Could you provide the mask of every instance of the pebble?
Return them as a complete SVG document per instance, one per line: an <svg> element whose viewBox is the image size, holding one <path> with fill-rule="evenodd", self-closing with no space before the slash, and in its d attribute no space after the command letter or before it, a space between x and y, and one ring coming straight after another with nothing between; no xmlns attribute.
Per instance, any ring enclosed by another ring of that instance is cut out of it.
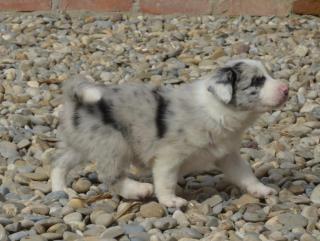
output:
<svg viewBox="0 0 320 241"><path fill-rule="evenodd" d="M90 189L91 183L90 181L84 178L81 178L79 179L75 182L74 182L72 186L73 190L74 190L79 193L85 193Z"/></svg>
<svg viewBox="0 0 320 241"><path fill-rule="evenodd" d="M1 141L0 144L0 155L1 155L6 158L8 158L17 157L18 155L17 149L17 145L14 143L6 141Z"/></svg>
<svg viewBox="0 0 320 241"><path fill-rule="evenodd" d="M172 236L173 237L179 240L179 239L184 238L190 238L199 239L203 237L203 236L200 232L193 228L181 227L183 228L174 230L173 229Z"/></svg>
<svg viewBox="0 0 320 241"><path fill-rule="evenodd" d="M31 209L33 213L43 215L48 215L50 210L48 206L42 204L38 204L33 206L32 205Z"/></svg>
<svg viewBox="0 0 320 241"><path fill-rule="evenodd" d="M141 216L147 218L155 217L159 218L164 216L165 212L162 206L158 203L154 202L149 202L151 203L144 204L141 206L140 211Z"/></svg>
<svg viewBox="0 0 320 241"><path fill-rule="evenodd" d="M243 207L241 206L246 206L248 204L254 204L259 203L259 199L256 198L248 194L246 194L242 195L239 199L234 200L233 203L239 208Z"/></svg>
<svg viewBox="0 0 320 241"><path fill-rule="evenodd" d="M57 192L52 192L45 196L44 198L44 202L45 204L49 204L59 200L60 199L64 199L68 198L68 195L63 191L55 191Z"/></svg>
<svg viewBox="0 0 320 241"><path fill-rule="evenodd" d="M300 241L317 241L317 239L313 236L307 233L303 233L300 238Z"/></svg>
<svg viewBox="0 0 320 241"><path fill-rule="evenodd" d="M74 213L71 213L67 215L63 218L63 221L67 224L71 224L75 222L80 222L82 220L82 216L81 214L77 212L72 212Z"/></svg>
<svg viewBox="0 0 320 241"><path fill-rule="evenodd" d="M219 195L214 195L214 196L210 198L205 200L203 203L203 204L207 204L211 207L213 207L217 205L223 201L222 197Z"/></svg>
<svg viewBox="0 0 320 241"><path fill-rule="evenodd" d="M320 204L320 184L316 186L313 190L311 194L310 199L313 203L318 204Z"/></svg>
<svg viewBox="0 0 320 241"><path fill-rule="evenodd" d="M172 217L177 220L178 225L182 227L186 227L189 226L190 223L189 222L185 214L180 210L176 210L173 214Z"/></svg>
<svg viewBox="0 0 320 241"><path fill-rule="evenodd" d="M164 218L157 219L153 224L155 227L161 230L164 230L171 229L177 226L177 222L176 219L175 219L171 217L162 217Z"/></svg>
<svg viewBox="0 0 320 241"><path fill-rule="evenodd" d="M11 234L7 237L11 240L9 241L17 241L22 239L23 238L31 235L31 232L29 231L20 231L13 234Z"/></svg>
<svg viewBox="0 0 320 241"><path fill-rule="evenodd" d="M7 237L8 239L7 234L7 233L3 226L0 224L0 241L7 241Z"/></svg>
<svg viewBox="0 0 320 241"><path fill-rule="evenodd" d="M113 222L114 220L113 215L108 213L103 213L99 214L94 220L94 223L98 225L102 225L106 227L110 226Z"/></svg>
<svg viewBox="0 0 320 241"><path fill-rule="evenodd" d="M246 211L243 216L243 219L249 222L261 222L266 220L267 216L262 210L261 210L254 212Z"/></svg>
<svg viewBox="0 0 320 241"><path fill-rule="evenodd" d="M116 238L124 234L124 229L122 227L118 226L113 226L115 227L110 227L105 230L100 236L100 238Z"/></svg>
<svg viewBox="0 0 320 241"><path fill-rule="evenodd" d="M267 221L265 225L266 227L267 228L272 231L283 230L290 230L294 228L301 227L305 227L307 224L307 219L302 216L303 215L297 214L285 213L277 216L273 217Z"/></svg>
<svg viewBox="0 0 320 241"><path fill-rule="evenodd" d="M308 51L309 51L307 47L300 45L296 47L295 51L294 51L297 56L301 57L305 57L308 53Z"/></svg>
<svg viewBox="0 0 320 241"><path fill-rule="evenodd" d="M143 227L137 224L125 224L121 226L123 229L125 234L138 233L144 232L146 230Z"/></svg>
<svg viewBox="0 0 320 241"><path fill-rule="evenodd" d="M72 199L68 202L68 206L69 206L74 209L83 208L86 206L85 202L82 200L78 198L74 198Z"/></svg>

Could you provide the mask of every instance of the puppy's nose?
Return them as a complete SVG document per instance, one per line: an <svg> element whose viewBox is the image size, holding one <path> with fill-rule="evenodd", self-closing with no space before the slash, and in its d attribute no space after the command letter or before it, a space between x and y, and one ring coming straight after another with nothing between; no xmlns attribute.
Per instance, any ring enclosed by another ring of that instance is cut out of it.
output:
<svg viewBox="0 0 320 241"><path fill-rule="evenodd" d="M279 90L281 93L282 94L285 96L288 96L289 88L287 84L282 84L279 88Z"/></svg>

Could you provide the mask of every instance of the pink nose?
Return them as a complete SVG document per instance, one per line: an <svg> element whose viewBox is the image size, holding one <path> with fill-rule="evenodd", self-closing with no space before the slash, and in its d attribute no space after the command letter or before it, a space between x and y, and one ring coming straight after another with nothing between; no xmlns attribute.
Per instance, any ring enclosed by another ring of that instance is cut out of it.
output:
<svg viewBox="0 0 320 241"><path fill-rule="evenodd" d="M281 84L279 88L280 93L285 96L288 96L289 88L287 84Z"/></svg>

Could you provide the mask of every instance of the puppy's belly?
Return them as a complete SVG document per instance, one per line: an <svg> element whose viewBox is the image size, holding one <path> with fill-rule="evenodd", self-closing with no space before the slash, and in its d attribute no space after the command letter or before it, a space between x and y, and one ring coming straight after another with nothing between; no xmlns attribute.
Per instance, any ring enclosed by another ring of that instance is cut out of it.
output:
<svg viewBox="0 0 320 241"><path fill-rule="evenodd" d="M180 176L184 176L190 174L199 173L217 169L217 166L215 165L216 161L213 155L208 152L210 151L204 150L196 153L190 156L183 164L180 171Z"/></svg>

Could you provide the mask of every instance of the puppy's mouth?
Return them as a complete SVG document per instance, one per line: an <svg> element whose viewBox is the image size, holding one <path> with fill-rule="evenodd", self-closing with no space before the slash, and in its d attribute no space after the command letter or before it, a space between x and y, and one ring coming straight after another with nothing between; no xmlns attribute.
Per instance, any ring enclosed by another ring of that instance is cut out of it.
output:
<svg viewBox="0 0 320 241"><path fill-rule="evenodd" d="M282 106L286 103L288 99L288 95L284 95L280 100L276 106L275 104L275 108L278 108Z"/></svg>

